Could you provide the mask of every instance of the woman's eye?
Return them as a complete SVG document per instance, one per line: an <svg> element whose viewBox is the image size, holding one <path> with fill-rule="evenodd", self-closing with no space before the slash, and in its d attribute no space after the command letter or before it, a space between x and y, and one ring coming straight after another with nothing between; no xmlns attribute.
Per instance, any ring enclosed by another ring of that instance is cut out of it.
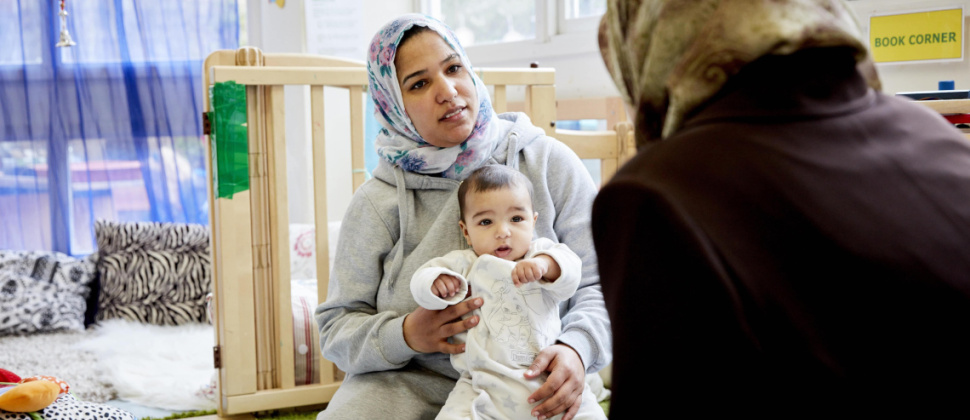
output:
<svg viewBox="0 0 970 420"><path fill-rule="evenodd" d="M456 64L454 64L448 67L448 72L451 73L456 73L460 71L462 67L463 66Z"/></svg>
<svg viewBox="0 0 970 420"><path fill-rule="evenodd" d="M427 82L423 80L422 80L413 84L410 88L410 90L414 90L419 89L425 85L426 85Z"/></svg>
<svg viewBox="0 0 970 420"><path fill-rule="evenodd" d="M492 223L490 219L484 219L477 223L480 224L478 225L485 226L490 225Z"/></svg>

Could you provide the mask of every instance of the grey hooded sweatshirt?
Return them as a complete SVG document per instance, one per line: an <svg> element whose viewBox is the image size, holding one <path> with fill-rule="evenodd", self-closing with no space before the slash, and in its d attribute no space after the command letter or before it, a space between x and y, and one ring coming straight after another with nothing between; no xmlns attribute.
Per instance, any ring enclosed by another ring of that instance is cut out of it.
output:
<svg viewBox="0 0 970 420"><path fill-rule="evenodd" d="M404 171L382 160L373 175L354 195L342 223L326 301L318 306L315 313L324 356L350 375L373 372L424 368L456 380L458 376L446 353L417 353L406 344L403 335L404 317L417 308L409 287L412 274L423 264L452 250L469 248L458 227L459 213L456 192L460 181ZM576 294L561 306L563 330L558 339L578 352L588 373L597 372L612 360L610 326L600 287L590 228L590 211L597 189L576 154L560 142L547 136L522 113L505 113L492 122L501 139L486 164L505 164L517 169L534 183L534 208L539 214L534 234L565 244L581 258L583 266L582 281Z"/></svg>

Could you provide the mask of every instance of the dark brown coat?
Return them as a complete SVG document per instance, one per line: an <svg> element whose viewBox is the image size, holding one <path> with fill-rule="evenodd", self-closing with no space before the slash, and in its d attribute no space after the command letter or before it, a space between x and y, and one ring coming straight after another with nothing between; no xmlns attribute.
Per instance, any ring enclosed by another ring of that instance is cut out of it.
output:
<svg viewBox="0 0 970 420"><path fill-rule="evenodd" d="M603 188L594 205L593 228L602 284L614 334L614 395L611 418L645 418L647 414L704 411L785 417L840 407L868 412L916 402L934 409L957 402L938 392L950 380L966 391L970 377L970 142L939 115L922 106L868 90L848 54L834 51L805 51L789 57L764 58L748 66L671 137L638 154Z"/></svg>

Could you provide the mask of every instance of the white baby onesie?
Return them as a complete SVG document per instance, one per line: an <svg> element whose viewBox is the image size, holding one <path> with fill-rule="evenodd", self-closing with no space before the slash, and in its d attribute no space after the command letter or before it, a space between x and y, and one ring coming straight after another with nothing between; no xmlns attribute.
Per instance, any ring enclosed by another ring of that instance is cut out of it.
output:
<svg viewBox="0 0 970 420"><path fill-rule="evenodd" d="M470 285L473 297L483 297L482 307L465 316L479 315L481 322L469 331L455 336L455 342L466 342L466 352L450 356L452 363L461 376L437 418L442 419L534 419L530 410L538 404L528 404L528 397L545 382L545 375L526 381L524 374L541 349L554 344L561 331L558 303L569 298L577 290L581 276L581 260L567 247L543 237L533 241L525 258L531 258L541 254L549 255L560 267L561 276L554 282L538 281L515 287L510 275L516 263L488 255L476 256L473 250L457 250L430 261L417 270L412 278L411 289L417 303L428 309L439 310L462 301ZM451 298L443 299L432 294L431 285L440 274L449 274L461 280L461 290ZM588 385L583 391L583 401L576 419L606 419Z"/></svg>

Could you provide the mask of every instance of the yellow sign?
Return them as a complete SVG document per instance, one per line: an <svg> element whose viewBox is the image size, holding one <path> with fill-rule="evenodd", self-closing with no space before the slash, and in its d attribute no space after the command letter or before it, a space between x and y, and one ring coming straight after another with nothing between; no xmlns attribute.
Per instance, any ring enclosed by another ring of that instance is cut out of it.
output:
<svg viewBox="0 0 970 420"><path fill-rule="evenodd" d="M963 58L963 27L964 17L962 8L870 17L869 47L876 62L899 62L929 60L951 60Z"/></svg>

